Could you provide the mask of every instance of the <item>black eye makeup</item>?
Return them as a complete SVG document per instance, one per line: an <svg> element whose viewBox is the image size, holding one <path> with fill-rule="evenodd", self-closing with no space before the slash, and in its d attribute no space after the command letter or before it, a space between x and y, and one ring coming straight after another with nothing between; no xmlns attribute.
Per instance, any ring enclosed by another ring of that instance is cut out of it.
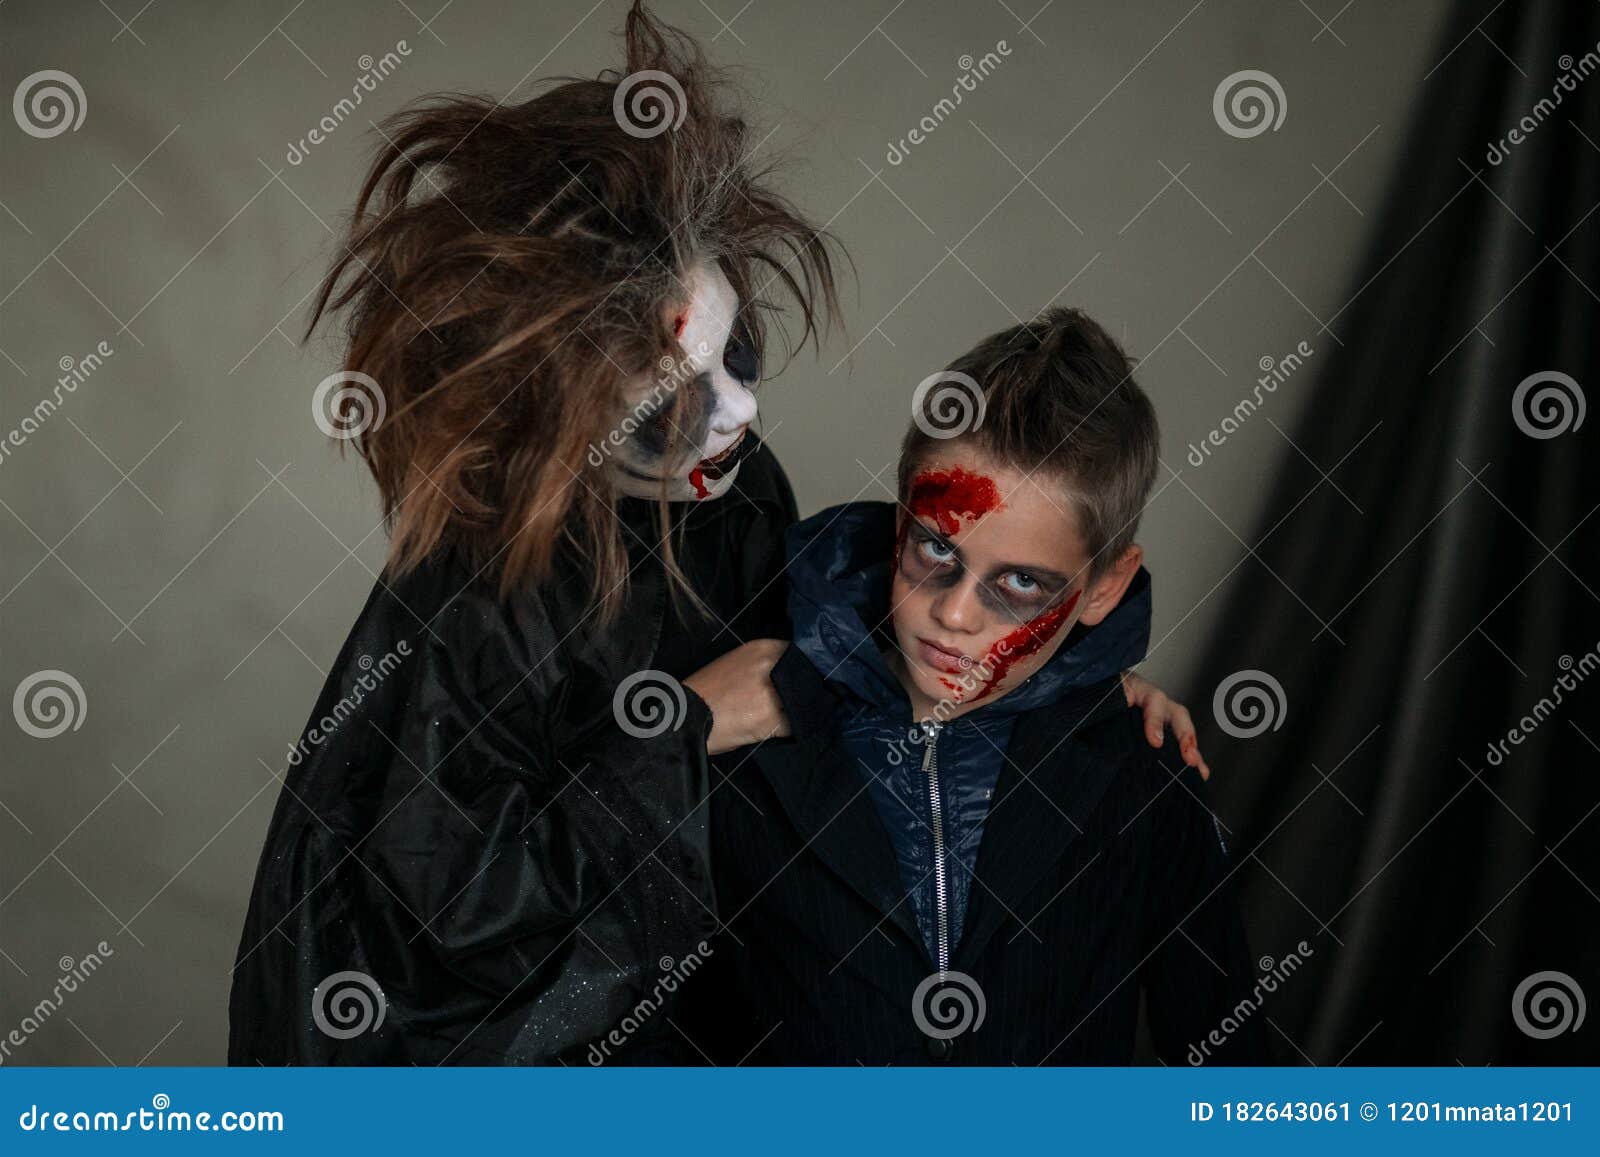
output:
<svg viewBox="0 0 1600 1157"><path fill-rule="evenodd" d="M980 597L991 610L1025 619L1031 618L1070 587L1066 580L1009 567L998 572L979 585ZM917 520L911 520L899 564L900 569L912 583L951 587L958 584L966 570L958 549L941 535Z"/></svg>
<svg viewBox="0 0 1600 1157"><path fill-rule="evenodd" d="M760 366L749 328L741 315L735 321L724 348L723 363L728 372L742 385L751 386L760 378Z"/></svg>

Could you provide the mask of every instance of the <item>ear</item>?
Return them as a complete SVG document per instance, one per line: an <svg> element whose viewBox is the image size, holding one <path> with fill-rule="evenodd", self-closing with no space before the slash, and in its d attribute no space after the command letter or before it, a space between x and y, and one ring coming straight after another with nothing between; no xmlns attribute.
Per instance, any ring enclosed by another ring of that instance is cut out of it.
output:
<svg viewBox="0 0 1600 1157"><path fill-rule="evenodd" d="M1086 626L1095 626L1115 609L1142 563L1143 556L1142 547L1134 543L1126 549L1108 572L1090 584L1086 592L1087 603L1079 618L1079 622Z"/></svg>

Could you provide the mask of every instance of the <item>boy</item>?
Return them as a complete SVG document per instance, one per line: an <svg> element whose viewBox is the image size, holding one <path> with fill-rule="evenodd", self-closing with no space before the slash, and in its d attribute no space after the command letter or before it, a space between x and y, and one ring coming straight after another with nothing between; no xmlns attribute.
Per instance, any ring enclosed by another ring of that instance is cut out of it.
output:
<svg viewBox="0 0 1600 1157"><path fill-rule="evenodd" d="M792 641L770 673L791 733L719 761L732 780L712 796L717 899L728 933L714 1008L685 1031L721 1061L767 1063L1127 1063L1133 1052L1142 990L1157 1053L1181 1064L1198 1043L1212 1064L1260 1063L1266 1059L1260 1018L1229 1018L1251 987L1253 970L1230 878L1233 870L1197 771L1145 743L1138 710L1127 705L1117 676L1144 657L1149 635L1150 583L1134 533L1158 468L1155 414L1114 339L1080 311L1059 309L983 341L950 369L982 390L981 421L941 438L920 413L902 444L897 503L858 502L824 511L788 532Z"/></svg>

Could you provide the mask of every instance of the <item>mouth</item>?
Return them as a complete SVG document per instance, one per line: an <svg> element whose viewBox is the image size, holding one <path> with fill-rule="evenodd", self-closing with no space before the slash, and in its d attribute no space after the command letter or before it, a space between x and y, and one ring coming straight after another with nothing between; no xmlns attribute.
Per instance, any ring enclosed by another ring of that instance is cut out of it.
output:
<svg viewBox="0 0 1600 1157"><path fill-rule="evenodd" d="M741 450L749 440L748 427L741 431L733 443L716 455L699 460L694 467L704 478L719 479L740 459Z"/></svg>
<svg viewBox="0 0 1600 1157"><path fill-rule="evenodd" d="M920 660L926 666L945 673L958 673L970 669L971 661L965 654L941 646L925 638L917 637L917 648Z"/></svg>

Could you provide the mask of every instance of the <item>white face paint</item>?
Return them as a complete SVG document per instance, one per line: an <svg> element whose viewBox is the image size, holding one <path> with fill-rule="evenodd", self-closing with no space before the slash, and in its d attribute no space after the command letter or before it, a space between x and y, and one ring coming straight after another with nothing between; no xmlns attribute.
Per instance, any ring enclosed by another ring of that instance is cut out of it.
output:
<svg viewBox="0 0 1600 1157"><path fill-rule="evenodd" d="M625 494L649 498L659 496L664 477L669 501L699 501L719 497L730 489L739 470L738 456L758 406L751 388L760 375L747 329L738 318L739 297L716 262L697 262L686 275L687 300L672 320L686 357L683 365L669 365L632 380L627 389L628 434L611 456L614 484ZM677 439L670 457L666 449L672 437Z"/></svg>

